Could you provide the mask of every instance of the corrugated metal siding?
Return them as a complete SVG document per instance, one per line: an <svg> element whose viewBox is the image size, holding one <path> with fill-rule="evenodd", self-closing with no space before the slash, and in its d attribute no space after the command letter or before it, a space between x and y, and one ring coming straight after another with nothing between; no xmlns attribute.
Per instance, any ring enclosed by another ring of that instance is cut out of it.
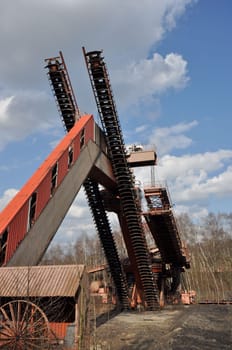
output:
<svg viewBox="0 0 232 350"><path fill-rule="evenodd" d="M94 123L93 116L87 115L80 118L77 124L66 136L61 142L53 151L40 167L37 170L29 180L20 191L16 195L13 199L1 213L0 216L0 232L4 231L8 223L18 212L21 206L27 201L31 194L35 191L38 186L43 180L57 160L60 156L62 151L68 148L73 139L74 138L79 136L80 131L85 125L91 130L94 128L90 125ZM94 135L89 132L88 135L90 135L89 139L93 139Z"/></svg>
<svg viewBox="0 0 232 350"><path fill-rule="evenodd" d="M15 250L24 237L26 230L27 232L28 214L28 210L29 204L30 203L26 202L23 207L21 207L20 211L12 222L8 229L8 234L7 247L6 256L5 260L7 261L12 255L12 254Z"/></svg>
<svg viewBox="0 0 232 350"><path fill-rule="evenodd" d="M54 265L50 266L17 267L10 267L0 268L0 297L22 297L26 296L37 297L55 297L59 296L68 297L74 297L79 287L80 280L83 275L85 270L84 265L65 265L59 266Z"/></svg>
<svg viewBox="0 0 232 350"><path fill-rule="evenodd" d="M7 228L9 233L7 244L7 251L5 259L5 263L7 263L13 255L19 244L26 234L27 232L28 210L28 202L33 192L37 191L36 218L38 217L50 198L51 182L51 170L55 163L60 159L61 162L60 167L60 174L59 171L59 163L58 166L58 185L61 183L68 170L68 149L71 144L78 148L74 151L74 161L77 159L80 151L80 133L84 126L87 133L88 137L85 136L85 142L87 143L89 139L94 139L94 121L92 116L87 115L80 118L78 122L55 149L34 174L8 205L0 214L0 234L2 234Z"/></svg>
<svg viewBox="0 0 232 350"><path fill-rule="evenodd" d="M50 322L49 325L52 332L58 339L60 339L64 340L66 335L67 329L67 327L71 324L69 323L62 323Z"/></svg>
<svg viewBox="0 0 232 350"><path fill-rule="evenodd" d="M50 171L43 180L40 184L38 188L36 189L37 193L36 213L36 220L49 200L50 198L51 180L51 171Z"/></svg>
<svg viewBox="0 0 232 350"><path fill-rule="evenodd" d="M62 181L67 173L68 171L68 148L62 155L58 161L58 177L57 186L59 186Z"/></svg>

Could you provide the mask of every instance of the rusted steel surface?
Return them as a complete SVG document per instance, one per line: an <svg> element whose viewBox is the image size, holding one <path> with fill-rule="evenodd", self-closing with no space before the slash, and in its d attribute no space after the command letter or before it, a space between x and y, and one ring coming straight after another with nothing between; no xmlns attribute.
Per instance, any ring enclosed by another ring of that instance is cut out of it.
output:
<svg viewBox="0 0 232 350"><path fill-rule="evenodd" d="M103 271L103 270L107 269L107 265L105 264L101 264L103 265L94 266L96 267L91 267L87 268L87 272L90 273L94 273L99 271Z"/></svg>
<svg viewBox="0 0 232 350"><path fill-rule="evenodd" d="M190 266L189 256L187 253L187 248L181 243L180 235L176 221L172 210L171 209L171 205L168 193L166 187L158 187L152 186L144 189L145 198L146 198L148 206L148 211L144 213L145 218L159 250L164 263L171 264L175 266L189 268Z"/></svg>
<svg viewBox="0 0 232 350"><path fill-rule="evenodd" d="M169 210L172 206L166 187L162 186L163 187L151 186L149 186L144 187L144 192L145 198L147 201L148 207L151 213L152 212L163 210Z"/></svg>
<svg viewBox="0 0 232 350"><path fill-rule="evenodd" d="M14 300L16 301L11 301L5 304L0 307L0 349L14 350L33 349L39 349L49 350L49 338L50 332L48 320L43 310L33 303L27 300Z"/></svg>
<svg viewBox="0 0 232 350"><path fill-rule="evenodd" d="M46 68L48 68L48 77L56 100L57 106L62 118L65 128L68 132L73 127L76 121L80 116L80 113L78 107L69 76L68 71L66 67L62 52L60 50L59 56L51 58L45 59L46 64L47 64Z"/></svg>
<svg viewBox="0 0 232 350"><path fill-rule="evenodd" d="M54 265L50 266L17 267L6 267L0 269L0 293L1 297L26 297L24 296L33 297L75 297L77 290L78 290L80 281L84 273L85 269L84 265Z"/></svg>
<svg viewBox="0 0 232 350"><path fill-rule="evenodd" d="M67 330L68 326L72 323L68 323L60 322L61 323L55 322L51 322L50 321L49 326L51 330L51 339L53 334L54 341L55 340L57 340L57 338L64 341L65 337L67 333Z"/></svg>

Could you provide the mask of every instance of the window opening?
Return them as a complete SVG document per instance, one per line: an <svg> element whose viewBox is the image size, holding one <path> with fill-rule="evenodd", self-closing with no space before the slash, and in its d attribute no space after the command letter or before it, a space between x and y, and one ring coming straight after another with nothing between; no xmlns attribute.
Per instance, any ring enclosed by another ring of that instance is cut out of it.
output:
<svg viewBox="0 0 232 350"><path fill-rule="evenodd" d="M68 169L70 169L73 163L73 147L71 146L69 147L68 160Z"/></svg>
<svg viewBox="0 0 232 350"><path fill-rule="evenodd" d="M29 201L29 207L28 224L28 230L32 227L35 221L36 207L37 196L37 192L34 192L31 197Z"/></svg>
<svg viewBox="0 0 232 350"><path fill-rule="evenodd" d="M7 244L8 236L8 230L6 229L0 236L0 265L3 265L5 261L6 253Z"/></svg>
<svg viewBox="0 0 232 350"><path fill-rule="evenodd" d="M58 163L56 163L52 169L51 182L51 194L52 196L57 185L57 181L58 169Z"/></svg>
<svg viewBox="0 0 232 350"><path fill-rule="evenodd" d="M82 149L83 145L84 147L85 141L85 129L83 128L81 132L80 141L80 149Z"/></svg>

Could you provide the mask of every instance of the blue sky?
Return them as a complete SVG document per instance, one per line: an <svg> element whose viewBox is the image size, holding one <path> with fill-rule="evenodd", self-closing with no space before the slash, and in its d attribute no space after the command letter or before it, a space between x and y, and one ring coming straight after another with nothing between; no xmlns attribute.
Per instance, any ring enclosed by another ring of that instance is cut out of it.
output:
<svg viewBox="0 0 232 350"><path fill-rule="evenodd" d="M200 152L207 151L214 151L219 148L231 148L231 141L229 135L232 121L230 117L231 111L231 94L230 90L231 66L231 49L230 40L232 25L230 20L232 5L230 1L206 1L199 2L188 11L178 23L177 28L168 34L167 38L159 46L159 50L163 55L170 51L179 51L188 62L188 68L190 79L188 86L180 94L172 95L168 94L162 101L163 111L169 115L173 109L179 112L176 118L193 118L199 121L200 127L196 129L193 135L194 139L194 144Z"/></svg>
<svg viewBox="0 0 232 350"><path fill-rule="evenodd" d="M232 80L231 60L232 54L231 42L232 26L231 20L232 4L230 0L164 0L136 2L131 0L117 1L99 0L97 6L94 0L18 0L14 7L9 0L2 0L0 6L0 41L1 45L0 68L0 165L1 172L0 191L0 210L27 180L50 152L55 144L62 139L64 132L48 83L43 58L55 56L62 50L66 61L81 112L94 113L97 121L96 108L84 62L81 47L85 46L86 50L103 49L109 72L126 144L141 143L145 148L156 147L159 159L155 171L156 181L167 181L176 213L188 212L193 219L204 216L211 212L231 212L232 147L230 134L232 128L230 115L232 108L231 89L229 85ZM61 229L62 234L74 239L78 221L79 231L92 231L93 227L84 194L80 192ZM150 182L150 169L141 169L136 175L146 182Z"/></svg>

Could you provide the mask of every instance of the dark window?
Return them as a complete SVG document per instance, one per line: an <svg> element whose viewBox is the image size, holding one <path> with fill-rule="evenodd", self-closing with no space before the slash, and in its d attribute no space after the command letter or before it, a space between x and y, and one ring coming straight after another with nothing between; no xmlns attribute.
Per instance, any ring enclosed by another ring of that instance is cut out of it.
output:
<svg viewBox="0 0 232 350"><path fill-rule="evenodd" d="M85 143L85 129L82 129L80 139L80 148L81 150L84 145Z"/></svg>
<svg viewBox="0 0 232 350"><path fill-rule="evenodd" d="M51 194L52 196L57 185L57 181L58 169L58 163L56 163L52 169L51 182Z"/></svg>
<svg viewBox="0 0 232 350"><path fill-rule="evenodd" d="M0 236L0 265L3 265L5 261L6 252L7 244L8 234L8 230L5 230Z"/></svg>
<svg viewBox="0 0 232 350"><path fill-rule="evenodd" d="M32 227L35 221L36 207L37 196L37 192L34 192L31 197L29 203L29 207L28 224L28 230Z"/></svg>
<svg viewBox="0 0 232 350"><path fill-rule="evenodd" d="M69 147L68 160L68 169L70 169L73 163L73 147L71 146Z"/></svg>

